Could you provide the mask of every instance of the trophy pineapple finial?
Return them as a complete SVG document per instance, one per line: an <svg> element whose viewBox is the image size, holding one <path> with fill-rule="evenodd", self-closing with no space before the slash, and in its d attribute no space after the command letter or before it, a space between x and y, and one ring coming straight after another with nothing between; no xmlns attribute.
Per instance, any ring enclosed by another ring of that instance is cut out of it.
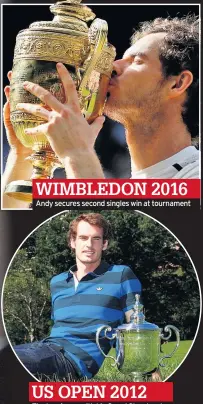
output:
<svg viewBox="0 0 203 404"><path fill-rule="evenodd" d="M131 315L130 320L131 323L139 324L143 324L145 320L145 317L143 311L144 306L140 303L140 296L139 294L135 294L135 304L133 309L134 311L135 312Z"/></svg>
<svg viewBox="0 0 203 404"><path fill-rule="evenodd" d="M54 18L58 19L62 18L62 19L71 17L72 18L86 22L92 21L96 16L93 12L87 5L83 4L81 4L82 0L67 0L65 1L60 1L56 3L51 5L50 8L51 12L57 17Z"/></svg>

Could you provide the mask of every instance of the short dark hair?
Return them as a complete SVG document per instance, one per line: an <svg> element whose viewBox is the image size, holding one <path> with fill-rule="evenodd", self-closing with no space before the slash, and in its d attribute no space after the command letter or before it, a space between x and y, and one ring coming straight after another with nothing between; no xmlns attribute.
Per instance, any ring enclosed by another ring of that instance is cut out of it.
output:
<svg viewBox="0 0 203 404"><path fill-rule="evenodd" d="M139 29L135 31L131 39L131 44L133 44L139 39L149 34L162 32L166 34L164 38L160 43L159 53L162 64L164 77L167 77L180 74L182 70L190 70L193 75L193 81L187 90L187 99L182 112L184 122L188 125L186 113L189 109L190 106L196 107L198 112L199 96L199 17L193 14L188 14L187 16L180 18L177 17L173 18L169 17L165 18L156 18L155 20L143 22L139 24ZM194 121L194 113L192 117Z"/></svg>
<svg viewBox="0 0 203 404"><path fill-rule="evenodd" d="M79 223L79 222L84 221L92 225L99 227L103 229L103 240L108 240L110 237L111 232L111 228L110 224L101 214L97 213L89 213L85 214L80 215L70 222L69 229L67 236L68 245L70 246L71 239L75 240L77 233L77 227Z"/></svg>

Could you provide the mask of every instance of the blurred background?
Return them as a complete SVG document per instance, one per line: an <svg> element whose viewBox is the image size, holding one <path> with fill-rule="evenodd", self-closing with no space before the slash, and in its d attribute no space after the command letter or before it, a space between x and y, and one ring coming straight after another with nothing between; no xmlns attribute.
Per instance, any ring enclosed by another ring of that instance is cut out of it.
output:
<svg viewBox="0 0 203 404"><path fill-rule="evenodd" d="M179 5L98 5L90 6L98 18L104 19L108 22L109 30L108 38L110 43L116 47L117 53L117 58L122 58L124 52L130 45L130 38L140 22L148 20L152 20L157 17L177 16L181 17L190 13L199 15L199 5ZM130 178L130 160L125 138L125 132L123 127L119 124L107 118L104 126L97 139L95 147L105 172L106 177L113 178ZM16 36L19 31L28 27L31 22L52 19L52 15L49 9L48 5L22 5L5 5L3 8L3 87L8 83L7 76L7 72L12 69L13 54L15 45L15 40ZM198 121L199 123L199 103L197 97L196 101L192 106L186 122L193 137L198 136L199 128ZM4 168L9 148L4 133L3 142L3 166ZM60 169L55 171L55 177L65 177L63 170Z"/></svg>

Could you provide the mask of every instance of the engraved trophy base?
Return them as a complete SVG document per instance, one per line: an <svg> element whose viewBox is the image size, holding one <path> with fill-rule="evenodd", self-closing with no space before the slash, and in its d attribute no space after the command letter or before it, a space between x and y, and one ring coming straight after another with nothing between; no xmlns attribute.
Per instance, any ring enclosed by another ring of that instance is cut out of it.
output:
<svg viewBox="0 0 203 404"><path fill-rule="evenodd" d="M148 381L146 375L140 372L132 372L131 374L133 378L133 382L144 382Z"/></svg>
<svg viewBox="0 0 203 404"><path fill-rule="evenodd" d="M30 203L32 203L32 181L29 181L19 180L17 181L13 181L7 185L6 189L5 190L5 194L18 200Z"/></svg>

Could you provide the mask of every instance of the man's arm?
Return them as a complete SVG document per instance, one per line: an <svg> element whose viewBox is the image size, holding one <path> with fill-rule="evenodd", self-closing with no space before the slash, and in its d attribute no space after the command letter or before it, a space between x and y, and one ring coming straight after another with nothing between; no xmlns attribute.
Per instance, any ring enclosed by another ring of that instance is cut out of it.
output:
<svg viewBox="0 0 203 404"><path fill-rule="evenodd" d="M130 322L130 318L131 316L134 312L134 310L130 309L132 310L127 310L129 311L125 312L125 319L126 323L129 323Z"/></svg>
<svg viewBox="0 0 203 404"><path fill-rule="evenodd" d="M89 151L87 150L82 151L79 151L75 153L71 156L67 156L62 159L61 160L66 172L66 178L71 179L86 179L90 178L99 179L104 178L104 176L102 168L99 160L94 150Z"/></svg>
<svg viewBox="0 0 203 404"><path fill-rule="evenodd" d="M32 171L32 167L30 163L30 162L25 161L24 158L18 155L12 150L9 153L4 173L2 176L2 181L3 203L3 208L10 208L14 209L19 208L29 208L29 204L26 202L20 201L14 198L9 196L4 192L7 185L12 181L20 180L25 179L29 179L31 175Z"/></svg>
<svg viewBox="0 0 203 404"><path fill-rule="evenodd" d="M132 270L132 269L126 266L123 270L121 278L121 305L122 309L126 316L130 319L130 315L132 314L135 303L135 295L137 294L141 295L142 288L141 283Z"/></svg>
<svg viewBox="0 0 203 404"><path fill-rule="evenodd" d="M7 139L10 146L10 151L7 160L5 170L2 176L3 208L14 208L12 209L21 208L28 208L27 202L19 201L9 196L4 193L6 186L12 181L20 180L25 179L29 179L31 175L32 171L32 166L30 162L25 160L32 152L32 150L23 146L17 138L14 130L10 120L10 105L9 100L10 88L8 85L5 89L5 93L7 100L6 104L5 104L3 113L4 117L4 123L6 131Z"/></svg>

